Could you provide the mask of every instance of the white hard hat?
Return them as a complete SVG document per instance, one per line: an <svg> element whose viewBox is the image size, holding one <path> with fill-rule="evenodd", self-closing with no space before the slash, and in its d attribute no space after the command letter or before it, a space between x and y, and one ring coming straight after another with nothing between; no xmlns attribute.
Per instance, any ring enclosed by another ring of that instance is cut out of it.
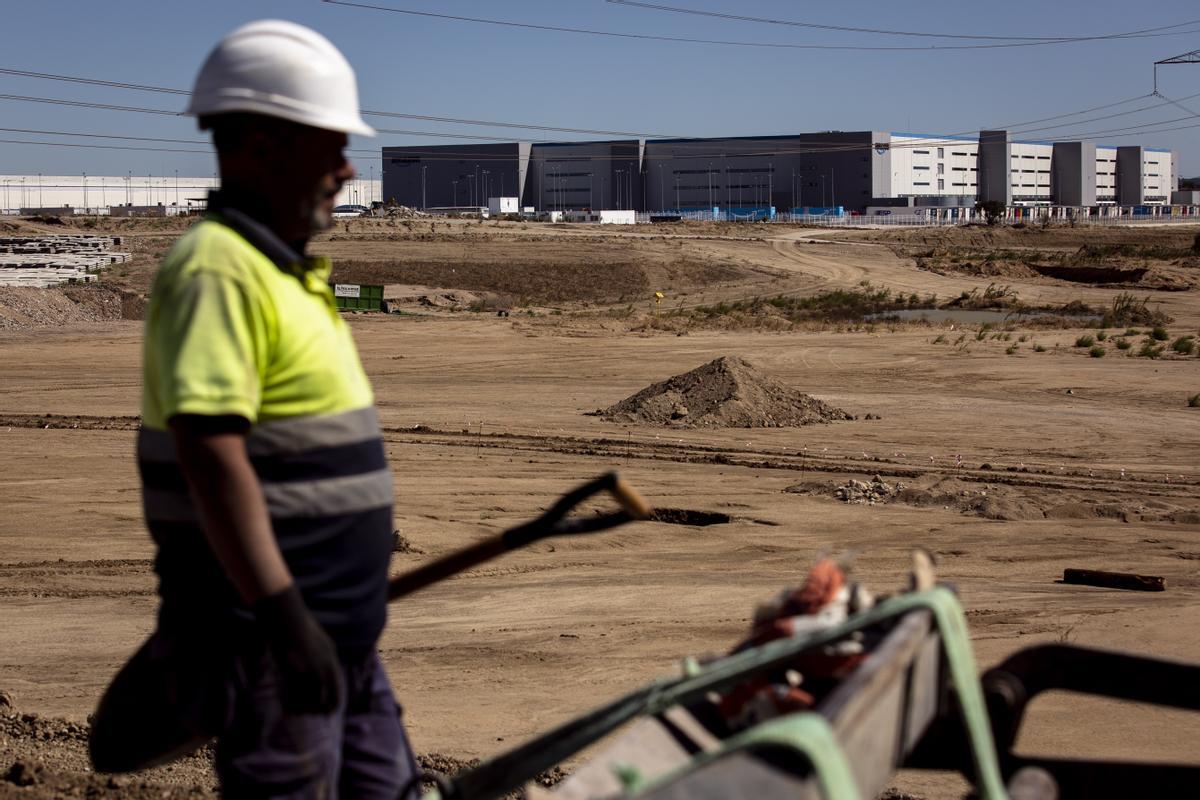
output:
<svg viewBox="0 0 1200 800"><path fill-rule="evenodd" d="M327 130L371 136L376 133L360 116L356 81L353 69L338 49L322 35L299 24L278 20L262 20L249 23L228 34L212 51L198 74L186 114L200 116L237 112L257 113Z"/></svg>

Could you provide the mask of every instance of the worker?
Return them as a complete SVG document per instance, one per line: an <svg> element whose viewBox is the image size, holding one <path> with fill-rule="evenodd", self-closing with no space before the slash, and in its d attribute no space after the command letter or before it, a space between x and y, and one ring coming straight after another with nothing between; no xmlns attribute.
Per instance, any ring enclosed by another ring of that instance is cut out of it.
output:
<svg viewBox="0 0 1200 800"><path fill-rule="evenodd" d="M386 619L387 568L392 547L393 487L369 385L347 326L339 316L329 284L329 260L304 255L309 238L332 224L334 197L355 172L343 153L348 134L373 135L359 114L355 76L344 56L320 34L297 24L271 20L248 23L220 41L199 72L187 112L213 135L222 187L210 195L207 214L166 255L153 285L145 326L142 422L137 447L146 521L155 545L160 604L155 632L113 681L93 720L91 755L98 771L129 771L176 758L215 737L217 776L227 797L397 798L416 772L399 709L375 648Z"/></svg>

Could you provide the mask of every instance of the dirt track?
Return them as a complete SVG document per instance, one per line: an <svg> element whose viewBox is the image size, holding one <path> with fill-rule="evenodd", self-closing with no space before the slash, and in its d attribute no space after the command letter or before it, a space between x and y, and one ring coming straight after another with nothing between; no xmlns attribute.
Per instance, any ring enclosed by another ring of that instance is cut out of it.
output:
<svg viewBox="0 0 1200 800"><path fill-rule="evenodd" d="M1200 412L1184 402L1200 390L1200 359L1089 358L1071 345L1079 331L1035 332L1048 352L1005 355L1006 342L980 340L967 351L931 343L937 331L768 333L695 331L686 336L614 333L586 316L511 317L440 313L416 317L353 316L350 320L376 389L399 494L396 526L421 553L395 555L395 572L529 517L575 482L616 466L658 506L729 513L732 522L704 528L646 522L587 539L543 543L419 594L395 609L381 646L419 751L471 758L497 752L602 700L667 672L684 655L722 650L741 636L754 603L800 578L819 549L856 550L858 578L883 591L902 584L910 547L921 543L940 555L942 575L960 588L982 665L1036 642L1066 640L1200 660L1200 500ZM111 673L151 626L154 604L149 541L141 526L132 432L138 410L140 325L132 320L0 335L0 501L1 689L12 693L17 709L82 722ZM729 353L743 356L790 385L859 416L859 420L797 429L689 431L626 427L584 415L664 378ZM686 239L691 256L744 265L739 278L689 291L707 298L872 283L948 297L979 282L918 271L883 246L806 244L810 231L790 231L770 240ZM1200 724L1195 716L1050 695L1034 705L1022 749L1035 752L1195 761ZM952 481L955 488L1060 511L989 519L950 505L850 505L832 498L833 486L874 475L912 483ZM1165 575L1167 593L1139 594L1057 584L1065 566ZM1195 331L1200 309L1195 292L1163 293L1173 332ZM1111 297L1114 291L1038 282L1019 287L1024 300ZM902 776L898 784L925 797L950 797L962 784L945 777ZM203 787L203 764L154 779ZM0 743L0 773L21 748ZM54 763L54 742L32 749Z"/></svg>

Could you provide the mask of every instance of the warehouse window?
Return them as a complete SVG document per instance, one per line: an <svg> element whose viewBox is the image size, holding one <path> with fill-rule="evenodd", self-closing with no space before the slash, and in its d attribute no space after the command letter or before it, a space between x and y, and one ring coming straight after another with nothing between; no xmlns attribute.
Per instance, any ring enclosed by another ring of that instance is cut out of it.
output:
<svg viewBox="0 0 1200 800"><path fill-rule="evenodd" d="M966 156L971 155L967 152L963 151L952 151L952 155L957 156Z"/></svg>
<svg viewBox="0 0 1200 800"><path fill-rule="evenodd" d="M913 185L916 186L928 186L931 184L927 181L923 182L914 182Z"/></svg>
<svg viewBox="0 0 1200 800"><path fill-rule="evenodd" d="M944 185L944 179L938 179L937 183L938 185L937 186L938 190L944 190L945 186Z"/></svg>
<svg viewBox="0 0 1200 800"><path fill-rule="evenodd" d="M944 156L944 148L942 147L938 147L937 150L937 157L939 158L943 158Z"/></svg>
<svg viewBox="0 0 1200 800"><path fill-rule="evenodd" d="M927 150L913 150L913 155L929 155L931 151Z"/></svg>
<svg viewBox="0 0 1200 800"><path fill-rule="evenodd" d="M926 165L914 165L913 168L915 170L930 170L930 166Z"/></svg>

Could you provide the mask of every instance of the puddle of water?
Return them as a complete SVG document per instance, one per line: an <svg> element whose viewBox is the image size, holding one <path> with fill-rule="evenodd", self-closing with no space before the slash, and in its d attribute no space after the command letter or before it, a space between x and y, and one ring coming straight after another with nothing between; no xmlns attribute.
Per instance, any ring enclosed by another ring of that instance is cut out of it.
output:
<svg viewBox="0 0 1200 800"><path fill-rule="evenodd" d="M869 321L897 320L906 321L918 321L923 320L931 323L952 322L968 324L995 324L1013 321L1027 320L1045 316L1061 316L1075 319L1081 324L1097 321L1098 317L1055 313L1046 311L1038 312L1011 312L995 310L937 309L902 309L869 315L865 318Z"/></svg>

